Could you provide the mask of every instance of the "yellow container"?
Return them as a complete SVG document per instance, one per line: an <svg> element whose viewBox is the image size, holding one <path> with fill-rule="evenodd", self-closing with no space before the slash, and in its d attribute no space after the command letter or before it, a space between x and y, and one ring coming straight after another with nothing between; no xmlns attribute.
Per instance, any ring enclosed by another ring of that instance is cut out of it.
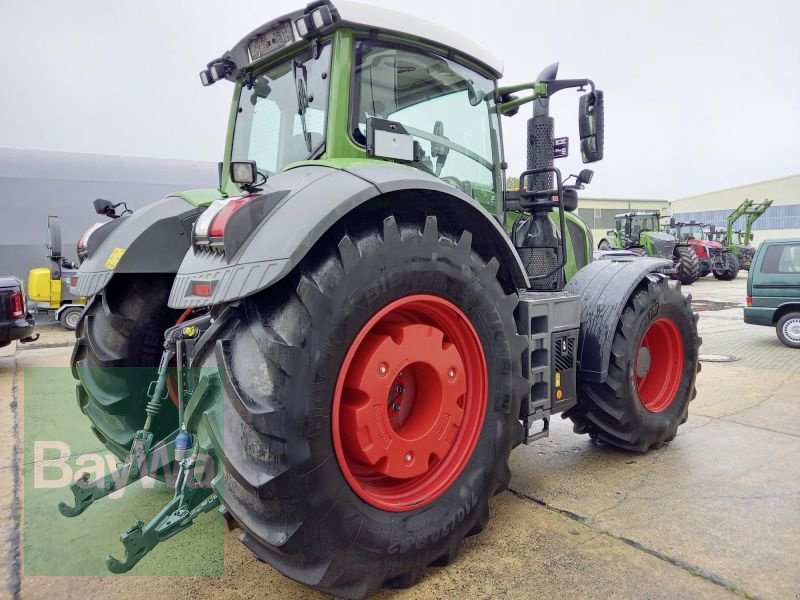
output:
<svg viewBox="0 0 800 600"><path fill-rule="evenodd" d="M35 268L30 270L28 280L28 293L31 300L38 302L51 302L51 297L52 293L50 272L50 268ZM59 283L59 294L60 296L60 280Z"/></svg>

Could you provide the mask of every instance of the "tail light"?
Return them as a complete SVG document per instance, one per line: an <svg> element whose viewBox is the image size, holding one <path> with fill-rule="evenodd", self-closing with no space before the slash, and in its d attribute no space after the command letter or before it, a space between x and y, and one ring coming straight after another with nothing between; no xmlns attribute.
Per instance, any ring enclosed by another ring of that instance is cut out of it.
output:
<svg viewBox="0 0 800 600"><path fill-rule="evenodd" d="M752 296L747 296L746 299L746 306L748 307L752 307Z"/></svg>
<svg viewBox="0 0 800 600"><path fill-rule="evenodd" d="M214 200L197 220L194 226L193 235L193 243L198 246L221 250L224 246L224 230L231 217L243 206L255 199L256 195L251 196Z"/></svg>
<svg viewBox="0 0 800 600"><path fill-rule="evenodd" d="M21 292L15 291L10 294L9 299L9 315L11 319L19 319L24 317L26 311L25 308L25 301Z"/></svg>
<svg viewBox="0 0 800 600"><path fill-rule="evenodd" d="M88 253L87 248L89 239L93 232L103 225L105 223L97 222L88 228L82 235L79 240L77 244L77 252L78 256L81 261L88 257Z"/></svg>

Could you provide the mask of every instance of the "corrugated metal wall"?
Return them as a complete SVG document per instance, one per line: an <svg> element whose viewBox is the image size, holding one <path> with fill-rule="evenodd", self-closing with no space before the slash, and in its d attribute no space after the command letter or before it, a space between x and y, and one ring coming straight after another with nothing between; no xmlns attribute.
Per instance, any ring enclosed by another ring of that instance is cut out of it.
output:
<svg viewBox="0 0 800 600"><path fill-rule="evenodd" d="M780 178L707 193L675 200L672 205L673 213L678 220L688 221L693 220L722 227L726 225L728 215L747 198L760 202L766 199L774 200L772 205L753 225L756 243L768 238L793 236L800 235L800 174ZM739 219L734 228L743 229L745 225L744 219Z"/></svg>

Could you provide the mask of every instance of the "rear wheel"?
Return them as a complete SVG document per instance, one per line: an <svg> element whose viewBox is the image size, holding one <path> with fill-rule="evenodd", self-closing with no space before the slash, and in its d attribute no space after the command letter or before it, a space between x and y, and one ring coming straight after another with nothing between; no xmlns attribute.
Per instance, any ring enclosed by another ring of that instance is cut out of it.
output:
<svg viewBox="0 0 800 600"><path fill-rule="evenodd" d="M693 248L686 246L678 246L675 251L677 274L678 278L683 285L690 285L696 281L699 277L699 260Z"/></svg>
<svg viewBox="0 0 800 600"><path fill-rule="evenodd" d="M352 598L369 596L382 586L407 587L420 578L428 565L446 565L456 554L465 536L481 532L489 517L488 499L509 484L508 455L523 433L517 416L524 385L521 360L528 341L517 333L513 315L518 299L516 292L506 293L497 278L498 260L486 261L471 249L471 233L441 234L432 216L423 224L401 223L388 216L380 229L365 227L325 237L296 270L276 286L246 299L230 325L220 324L215 353L207 352L203 364L217 363L223 373L225 486L224 502L230 514L243 528L242 541L260 558L294 580L332 594Z"/></svg>
<svg viewBox="0 0 800 600"><path fill-rule="evenodd" d="M83 308L82 306L72 306L63 309L59 315L59 320L63 327L68 330L73 331L77 328Z"/></svg>
<svg viewBox="0 0 800 600"><path fill-rule="evenodd" d="M694 398L697 359L700 342L696 328L696 319L691 309L690 300L682 295L679 286L660 275L649 275L647 285L630 297L617 325L612 345L608 375L604 383L584 382L579 383L579 406L570 413L577 433L588 433L595 439L623 449L640 452L659 447L675 438L678 426L687 419L689 402Z"/></svg>
<svg viewBox="0 0 800 600"><path fill-rule="evenodd" d="M738 260L734 254L726 251L723 255L724 267L723 269L715 270L713 274L716 279L726 281L734 280L737 277L739 269L739 264Z"/></svg>
<svg viewBox="0 0 800 600"><path fill-rule="evenodd" d="M781 317L776 324L776 329L777 335L780 341L787 346L793 348L800 348L800 312L792 312Z"/></svg>
<svg viewBox="0 0 800 600"><path fill-rule="evenodd" d="M612 249L612 248L609 242L605 239L602 239L598 246L598 249L604 251L608 251Z"/></svg>
<svg viewBox="0 0 800 600"><path fill-rule="evenodd" d="M162 350L164 331L174 324L181 312L167 308L166 304L173 279L173 275L130 276L116 275L105 290L91 299L78 324L76 333L77 339L71 358L73 376L78 379L77 394L80 407L91 421L93 431L106 447L119 457L126 457L135 433L145 424L148 385L157 378L157 369ZM167 400L161 403L161 413L154 423L153 432L156 440L161 439L177 428L177 412L171 401Z"/></svg>

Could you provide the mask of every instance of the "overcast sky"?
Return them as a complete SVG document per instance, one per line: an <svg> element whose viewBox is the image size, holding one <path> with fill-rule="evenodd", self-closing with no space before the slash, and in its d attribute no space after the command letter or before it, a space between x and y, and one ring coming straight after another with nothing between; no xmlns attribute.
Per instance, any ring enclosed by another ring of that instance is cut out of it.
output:
<svg viewBox="0 0 800 600"><path fill-rule="evenodd" d="M673 198L800 172L800 4L797 0L725 1L652 0L648 1L500 0L488 4L494 11L480 12L478 3L452 0L365 0L430 19L475 39L505 61L504 84L532 80L549 62L560 61L560 77L591 77L606 94L606 159L594 165L596 173L590 196ZM206 89L199 84L198 70L258 25L306 2L251 0L210 1L0 0L0 49L4 66L0 92L0 147L218 161L221 157L232 85L222 83ZM577 94L565 90L550 103L558 134L571 136L571 157L557 162L564 172L575 172L581 167L577 147ZM525 166L525 122L531 111L529 106L504 123L506 155L514 175Z"/></svg>

